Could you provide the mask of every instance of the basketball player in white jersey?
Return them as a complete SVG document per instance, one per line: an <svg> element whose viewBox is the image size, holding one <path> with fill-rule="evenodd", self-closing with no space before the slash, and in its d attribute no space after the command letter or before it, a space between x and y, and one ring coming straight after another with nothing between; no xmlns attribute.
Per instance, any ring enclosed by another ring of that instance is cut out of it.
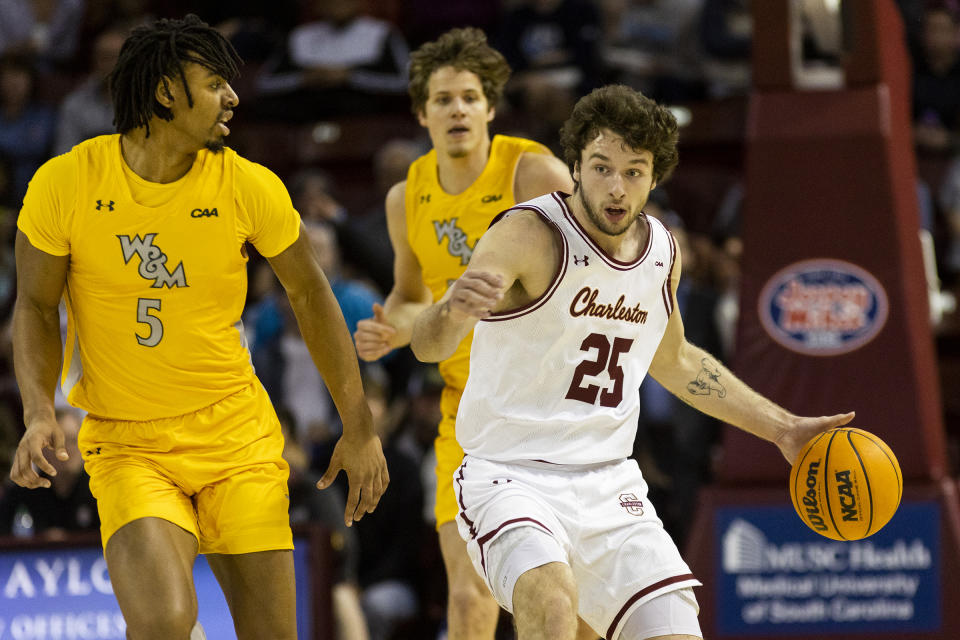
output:
<svg viewBox="0 0 960 640"><path fill-rule="evenodd" d="M638 388L647 372L688 404L776 444L789 462L813 435L853 420L853 413L817 418L797 417L754 392L705 351L687 342L675 301L681 261L673 236L660 222L641 213L649 193L677 164L677 123L669 111L626 86L608 86L580 99L562 131L562 145L575 185L573 195L556 192L514 206L499 216L477 245L467 270L415 323L411 345L419 359L433 362L449 355L468 331L475 330L468 379L457 420L456 435L466 454L453 479L459 502L458 526L476 568L501 606L514 614L520 640L572 640L579 616L608 640L702 638L692 586L699 585L647 499L647 486L631 454L639 410Z"/></svg>

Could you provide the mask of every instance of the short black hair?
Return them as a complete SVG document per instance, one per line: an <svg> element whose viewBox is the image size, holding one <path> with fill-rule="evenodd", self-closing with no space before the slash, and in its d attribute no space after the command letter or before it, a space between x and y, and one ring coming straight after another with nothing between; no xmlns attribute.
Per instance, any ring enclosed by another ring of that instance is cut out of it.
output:
<svg viewBox="0 0 960 640"><path fill-rule="evenodd" d="M182 19L161 19L151 24L134 29L123 44L116 64L108 79L114 108L114 123L119 133L123 134L135 128L146 127L146 134L149 138L149 121L154 116L170 121L173 116L171 110L154 99L157 84L161 82L169 94L169 78L179 78L183 83L189 106L194 104L185 78L184 63L197 63L231 82L237 77L242 60L226 38L194 14L188 14Z"/></svg>

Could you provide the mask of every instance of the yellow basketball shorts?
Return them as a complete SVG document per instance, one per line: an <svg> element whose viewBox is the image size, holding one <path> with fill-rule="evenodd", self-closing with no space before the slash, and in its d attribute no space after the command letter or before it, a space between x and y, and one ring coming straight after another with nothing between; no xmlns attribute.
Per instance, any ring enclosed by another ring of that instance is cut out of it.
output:
<svg viewBox="0 0 960 640"><path fill-rule="evenodd" d="M118 421L86 416L79 435L79 444L101 519L102 544L105 548L111 536L125 524L148 516L168 520L197 537L200 553L234 554L293 548L289 517L288 464L282 459L283 439L277 416L262 385L258 381L212 405L182 416L148 421Z"/></svg>
<svg viewBox="0 0 960 640"><path fill-rule="evenodd" d="M441 401L442 417L435 442L436 464L435 472L437 478L435 508L436 527L455 520L459 510L453 485L453 477L463 460L463 451L456 439L455 433L456 415L462 391L451 387L443 387Z"/></svg>

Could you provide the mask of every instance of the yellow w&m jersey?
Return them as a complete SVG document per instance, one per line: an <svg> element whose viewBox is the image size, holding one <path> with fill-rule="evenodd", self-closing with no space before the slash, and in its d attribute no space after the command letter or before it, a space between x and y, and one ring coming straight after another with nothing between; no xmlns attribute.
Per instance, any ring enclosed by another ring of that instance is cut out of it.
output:
<svg viewBox="0 0 960 640"><path fill-rule="evenodd" d="M551 154L545 146L526 139L497 135L492 141L488 160L482 173L466 191L455 195L445 193L439 183L435 149L419 158L409 167L406 185L405 204L408 241L421 266L423 278L435 301L442 297L450 284L464 274L475 244L498 213L516 204L514 193L515 174L520 156L525 152ZM461 343L454 354L438 366L446 385L459 390L464 388L468 376L472 331Z"/></svg>
<svg viewBox="0 0 960 640"><path fill-rule="evenodd" d="M70 259L64 296L68 323L61 383L68 402L100 417L123 420L149 420L185 414L215 403L255 381L240 319L247 289L245 241L250 241L266 258L279 254L298 238L300 219L282 182L269 169L244 159L228 148L221 153L200 150L189 173L171 184L147 182L131 171L122 158L119 134L92 138L44 164L31 181L17 225L38 250Z"/></svg>

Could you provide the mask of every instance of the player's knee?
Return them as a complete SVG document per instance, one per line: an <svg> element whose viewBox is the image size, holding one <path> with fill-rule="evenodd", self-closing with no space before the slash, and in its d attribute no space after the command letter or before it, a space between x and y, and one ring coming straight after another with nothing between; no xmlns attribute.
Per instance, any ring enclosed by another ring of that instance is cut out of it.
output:
<svg viewBox="0 0 960 640"><path fill-rule="evenodd" d="M577 628L577 609L576 594L561 589L551 593L540 593L536 599L525 600L522 604L515 602L514 616L518 629L523 636L526 630L542 630L543 637L567 638L573 637Z"/></svg>
<svg viewBox="0 0 960 640"><path fill-rule="evenodd" d="M164 607L148 606L133 614L124 613L127 626L127 636L129 640L174 640L178 639L189 640L197 619L197 608L185 602L181 607L174 604Z"/></svg>
<svg viewBox="0 0 960 640"><path fill-rule="evenodd" d="M520 628L530 628L543 629L546 636L568 637L577 627L577 588L567 565L556 563L525 572L518 580L514 592L513 601L514 615Z"/></svg>
<svg viewBox="0 0 960 640"><path fill-rule="evenodd" d="M541 596L541 607L547 617L562 619L565 623L571 621L576 621L577 615L577 599L575 589L561 589L554 592L547 594Z"/></svg>
<svg viewBox="0 0 960 640"><path fill-rule="evenodd" d="M485 608L495 610L498 606L483 583L476 580L465 580L450 584L448 595L450 608L463 612L481 611Z"/></svg>

